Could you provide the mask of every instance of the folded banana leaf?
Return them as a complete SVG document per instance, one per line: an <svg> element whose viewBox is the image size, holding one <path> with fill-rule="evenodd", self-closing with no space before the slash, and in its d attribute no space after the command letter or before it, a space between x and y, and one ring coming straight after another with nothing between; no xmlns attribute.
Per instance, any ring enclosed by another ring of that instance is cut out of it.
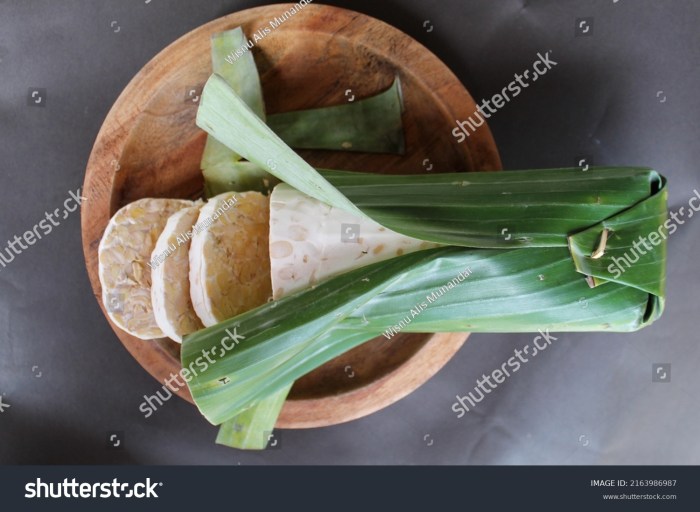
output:
<svg viewBox="0 0 700 512"><path fill-rule="evenodd" d="M259 118L265 121L276 134L289 145L295 148L398 154L404 154L405 144L402 122L403 102L400 79L396 78L388 89L371 97L356 101L332 106L266 115L261 82L252 52L246 52L234 61L230 62L230 55L245 44L247 40L241 27L216 34L211 37L212 68L242 99ZM240 155L210 136L208 136L200 165L205 179L205 193L208 198L227 191L246 191L251 190L268 193L279 180L273 175L267 172L266 167L243 160Z"/></svg>
<svg viewBox="0 0 700 512"><path fill-rule="evenodd" d="M183 366L193 365L204 350L212 350L231 328L245 336L245 341L189 382L190 390L202 414L214 424L222 423L336 356L396 326L404 332L535 332L539 330L626 332L642 328L660 317L664 303L666 244L666 180L654 170L638 168L561 169L486 173L392 176L336 172L317 173L273 134L217 76L211 78L204 90L197 123L231 149L261 166L270 159L281 164L270 170L280 179L321 201L371 219L397 232L447 246L418 252L359 268L186 337L182 349ZM621 272L619 263L654 232L660 234L644 254L636 250L637 262Z"/></svg>

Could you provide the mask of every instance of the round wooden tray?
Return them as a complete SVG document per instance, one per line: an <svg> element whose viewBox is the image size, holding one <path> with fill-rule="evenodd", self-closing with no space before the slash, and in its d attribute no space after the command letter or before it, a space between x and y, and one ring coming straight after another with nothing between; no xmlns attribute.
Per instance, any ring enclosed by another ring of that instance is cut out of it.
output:
<svg viewBox="0 0 700 512"><path fill-rule="evenodd" d="M337 104L377 93L390 85L396 74L401 78L406 110L404 117L407 154L402 156L333 152L300 152L313 165L320 167L402 174L437 172L500 170L500 160L489 129L485 124L461 145L450 135L456 119L465 119L475 111L475 103L459 81L439 59L413 39L389 25L359 13L311 3L258 42L253 51L261 76L268 113ZM98 135L88 163L83 191L82 230L85 259L94 294L102 308L97 249L108 220L122 206L142 197L200 198L203 186L199 164L206 135L194 125L197 95L211 72L210 35L241 25L249 37L293 5L281 4L246 10L217 19L188 33L159 53L133 78L112 107ZM280 415L278 428L304 428L331 425L368 415L406 396L434 375L464 343L467 333L444 334L402 334L388 341L382 336L348 352L297 381ZM179 345L167 339L143 342L112 326L119 339L138 362L160 383L180 370ZM187 388L176 394L192 402Z"/></svg>

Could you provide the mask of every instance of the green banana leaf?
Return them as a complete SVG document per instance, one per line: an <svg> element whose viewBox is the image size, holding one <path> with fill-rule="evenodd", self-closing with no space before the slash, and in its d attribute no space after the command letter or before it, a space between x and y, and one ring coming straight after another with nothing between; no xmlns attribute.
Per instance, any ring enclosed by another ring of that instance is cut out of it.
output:
<svg viewBox="0 0 700 512"><path fill-rule="evenodd" d="M339 105L270 115L266 124L287 144L295 149L309 149L336 150L375 153L405 154L405 142L402 122L403 102L400 79L396 78L390 87L383 92L365 99Z"/></svg>
<svg viewBox="0 0 700 512"><path fill-rule="evenodd" d="M289 145L296 148L403 154L405 145L402 122L403 102L400 82L397 78L387 90L369 98L340 105L275 114L266 117L261 82L252 52L246 52L232 63L229 56L246 43L245 35L240 27L213 35L211 39L213 73L217 74L234 90L259 118L265 121ZM273 174L268 173L265 166L244 161L239 155L209 135L206 142L200 166L204 177L206 198L230 191L257 191L268 194L279 181Z"/></svg>
<svg viewBox="0 0 700 512"><path fill-rule="evenodd" d="M206 86L198 114L198 125L254 163L272 158L279 178L320 200L370 218L400 233L453 246L418 252L361 268L328 280L315 287L267 304L185 338L182 349L183 367L193 364L202 353L219 343L226 329L235 329L247 339L188 384L196 403L206 419L216 424L227 420L336 356L379 334L391 338L392 328L406 332L535 332L539 330L628 332L647 326L661 315L664 303L666 240L666 181L654 170L637 168L575 169L411 176L383 176L331 171L319 175L261 123L218 77L213 76ZM634 248L634 244L654 231L662 239L625 272L615 272L614 266Z"/></svg>

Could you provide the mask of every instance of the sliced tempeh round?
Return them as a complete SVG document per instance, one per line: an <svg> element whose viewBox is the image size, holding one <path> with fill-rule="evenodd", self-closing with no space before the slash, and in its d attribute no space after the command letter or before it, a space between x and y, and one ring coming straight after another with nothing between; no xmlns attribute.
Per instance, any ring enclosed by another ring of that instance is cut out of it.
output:
<svg viewBox="0 0 700 512"><path fill-rule="evenodd" d="M174 213L182 209L194 205L193 201L170 199L147 198L133 202L119 210L110 220L99 246L99 276L102 288L102 299L110 319L119 327L130 334L141 339L153 339L163 337L164 333L158 326L154 317L151 299L151 276L150 259L158 238L165 226L168 218Z"/></svg>
<svg viewBox="0 0 700 512"><path fill-rule="evenodd" d="M151 298L156 322L165 335L177 342L182 342L183 336L204 328L192 305L190 294L189 267L189 252L194 229L203 203L198 203L193 206L181 210L170 216L151 256L152 276Z"/></svg>
<svg viewBox="0 0 700 512"><path fill-rule="evenodd" d="M337 208L331 207L300 192L287 184L278 184L270 196L270 242L271 276L273 295L276 299L308 287L326 279L357 268L405 254L439 246L435 244L399 234L367 218L362 218Z"/></svg>
<svg viewBox="0 0 700 512"><path fill-rule="evenodd" d="M190 294L195 311L205 326L210 326L265 303L271 296L270 263L268 248L269 226L269 198L257 192L231 193L220 194L211 199L202 207L190 247Z"/></svg>

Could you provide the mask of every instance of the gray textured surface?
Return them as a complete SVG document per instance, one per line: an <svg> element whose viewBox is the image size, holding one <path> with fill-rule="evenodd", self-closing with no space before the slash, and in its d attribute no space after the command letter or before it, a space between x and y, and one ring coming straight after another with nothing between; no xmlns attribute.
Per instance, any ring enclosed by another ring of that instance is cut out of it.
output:
<svg viewBox="0 0 700 512"><path fill-rule="evenodd" d="M670 240L668 307L664 317L650 328L633 335L565 334L460 420L450 409L456 394L466 394L482 374L490 372L532 339L532 335L475 335L440 374L408 398L372 416L337 427L302 431L283 431L280 449L259 454L241 453L213 445L216 431L188 403L174 399L146 421L137 409L142 397L160 387L123 349L95 303L83 264L77 212L0 272L0 396L11 407L0 414L0 463L299 464L531 464L699 464L700 386L697 301L700 218L687 221ZM447 63L477 99L489 97L509 82L513 74L531 65L537 52L550 50L558 66L489 120L506 168L571 166L579 156L591 156L596 164L645 165L659 169L670 178L670 207L682 206L700 186L697 165L700 160L700 102L697 93L700 76L700 3L689 0L649 0L533 1L453 0L430 3L415 1L328 2L376 16L417 38ZM262 2L218 1L76 1L0 0L0 220L0 241L28 230L80 186L91 146L108 109L132 76L167 44L204 22ZM45 88L48 96L45 108L27 106L28 87ZM672 363L671 382L652 383L653 363ZM125 431L124 450L106 449L107 431ZM575 37L576 19L594 18L590 36ZM425 19L435 28L424 30Z"/></svg>

